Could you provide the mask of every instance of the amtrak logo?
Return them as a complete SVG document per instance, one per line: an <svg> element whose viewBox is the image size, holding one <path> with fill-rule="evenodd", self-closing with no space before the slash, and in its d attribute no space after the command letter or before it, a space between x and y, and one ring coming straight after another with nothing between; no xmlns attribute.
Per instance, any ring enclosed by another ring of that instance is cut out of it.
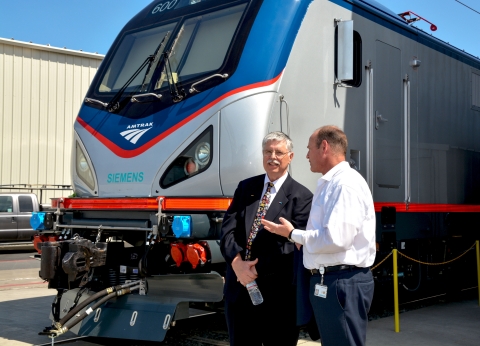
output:
<svg viewBox="0 0 480 346"><path fill-rule="evenodd" d="M145 123L130 125L128 126L126 131L120 132L121 137L122 136L133 144L136 144L139 139L149 130L153 127L153 122L149 122L151 123Z"/></svg>

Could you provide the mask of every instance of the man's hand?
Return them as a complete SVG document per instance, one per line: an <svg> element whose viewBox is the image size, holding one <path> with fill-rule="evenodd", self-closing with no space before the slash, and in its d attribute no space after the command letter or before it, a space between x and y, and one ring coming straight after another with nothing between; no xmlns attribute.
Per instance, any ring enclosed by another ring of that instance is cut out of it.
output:
<svg viewBox="0 0 480 346"><path fill-rule="evenodd" d="M239 253L232 262L232 267L237 277L237 281L238 281L244 286L251 282L255 280L258 276L255 266L258 262L258 258L253 261L243 261Z"/></svg>
<svg viewBox="0 0 480 346"><path fill-rule="evenodd" d="M261 222L266 230L272 233L280 235L288 238L288 237L290 233L294 228L292 224L287 220L282 217L280 217L279 221L280 220L281 224L276 224L270 221L263 219L262 218Z"/></svg>

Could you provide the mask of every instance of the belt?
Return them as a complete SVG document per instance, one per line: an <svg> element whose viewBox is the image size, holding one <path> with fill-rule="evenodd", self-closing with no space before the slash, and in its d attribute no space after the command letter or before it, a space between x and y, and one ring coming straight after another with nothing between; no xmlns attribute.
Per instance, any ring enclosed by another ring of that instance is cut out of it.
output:
<svg viewBox="0 0 480 346"><path fill-rule="evenodd" d="M325 273L334 272L344 270L360 269L361 268L354 265L337 265L335 266L324 267L325 271ZM311 269L309 270L312 275L320 275L320 271L317 269Z"/></svg>

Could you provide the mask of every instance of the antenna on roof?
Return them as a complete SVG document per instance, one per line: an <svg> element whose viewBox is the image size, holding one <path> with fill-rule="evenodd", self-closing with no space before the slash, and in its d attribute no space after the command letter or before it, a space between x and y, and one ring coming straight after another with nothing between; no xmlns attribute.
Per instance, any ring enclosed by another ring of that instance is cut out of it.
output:
<svg viewBox="0 0 480 346"><path fill-rule="evenodd" d="M411 11L407 11L403 13L401 13L398 15L408 22L408 24L421 20L423 20L430 24L430 29L431 31L435 31L437 30L437 26L432 23L424 18L418 15ZM415 17L411 16L413 15L417 17Z"/></svg>

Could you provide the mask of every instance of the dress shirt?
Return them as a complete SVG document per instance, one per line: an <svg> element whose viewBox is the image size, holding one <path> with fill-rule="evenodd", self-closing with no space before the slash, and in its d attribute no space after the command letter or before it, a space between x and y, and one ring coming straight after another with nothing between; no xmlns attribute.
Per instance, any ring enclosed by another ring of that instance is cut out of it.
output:
<svg viewBox="0 0 480 346"><path fill-rule="evenodd" d="M348 162L344 161L336 165L318 180L317 188L314 194L306 231L296 230L292 232L291 239L303 245L303 261L306 269L317 269L322 266L353 265L360 267L368 267L373 264L376 252L375 238L376 224L374 207L372 195L366 182L360 174L349 166Z"/></svg>
<svg viewBox="0 0 480 346"><path fill-rule="evenodd" d="M281 187L285 181L288 175L288 172L278 179L272 182L275 185L271 188L270 193L270 197L268 205L268 207L270 206L272 202L276 195L277 191L279 191ZM269 178L267 174L265 174L264 185L261 197L265 194L267 188L267 184L270 182Z"/></svg>

